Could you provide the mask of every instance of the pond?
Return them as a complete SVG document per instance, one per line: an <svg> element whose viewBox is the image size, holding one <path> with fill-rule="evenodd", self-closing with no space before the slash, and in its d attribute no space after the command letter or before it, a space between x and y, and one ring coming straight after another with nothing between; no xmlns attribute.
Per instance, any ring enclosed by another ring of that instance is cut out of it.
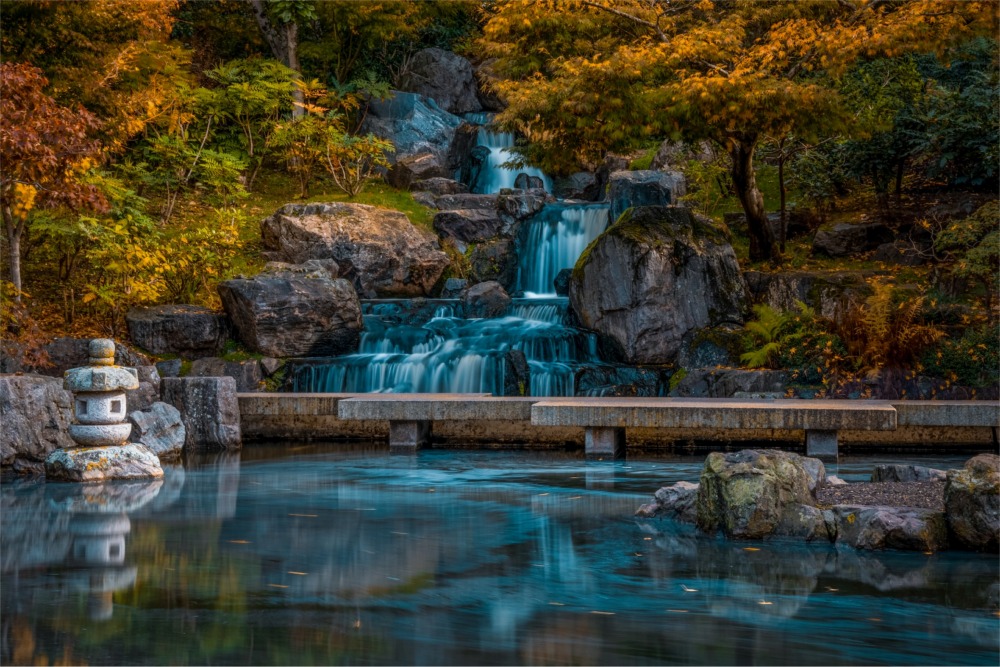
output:
<svg viewBox="0 0 1000 667"><path fill-rule="evenodd" d="M249 447L240 454L205 456L168 469L163 483L77 485L6 479L0 489L3 513L2 560L3 664L462 664L999 664L998 563L995 556L963 553L869 553L784 541L727 543L668 520L636 520L632 514L661 484L697 479L704 456L639 458L617 463L586 463L576 453L435 450L395 457L379 447L311 446ZM848 480L864 480L877 459L847 459L835 471ZM937 467L958 467L963 458L913 460Z"/></svg>

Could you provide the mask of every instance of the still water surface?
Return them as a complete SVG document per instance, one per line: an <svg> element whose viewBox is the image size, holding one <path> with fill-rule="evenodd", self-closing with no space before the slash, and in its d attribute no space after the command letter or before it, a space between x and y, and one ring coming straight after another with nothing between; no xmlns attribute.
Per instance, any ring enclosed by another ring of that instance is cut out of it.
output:
<svg viewBox="0 0 1000 667"><path fill-rule="evenodd" d="M78 485L6 480L2 486L2 664L611 664L999 664L998 563L995 556L958 553L863 553L784 541L727 543L666 520L636 520L631 514L662 484L697 478L704 457L631 459L622 463L585 463L577 454L471 451L426 451L411 457L340 446L246 450L170 468L163 483ZM866 479L876 459L844 461L836 472L848 480ZM963 459L922 459L934 467L957 467Z"/></svg>

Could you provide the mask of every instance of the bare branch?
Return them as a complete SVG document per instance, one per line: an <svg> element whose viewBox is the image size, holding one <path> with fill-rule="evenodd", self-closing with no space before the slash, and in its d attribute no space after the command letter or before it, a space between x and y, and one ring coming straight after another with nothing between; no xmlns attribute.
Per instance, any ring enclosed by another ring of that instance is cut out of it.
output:
<svg viewBox="0 0 1000 667"><path fill-rule="evenodd" d="M651 29L654 31L662 42L666 43L670 41L667 35L656 24L641 18L614 8L605 6L597 3L584 0L583 5L589 7L615 15Z"/></svg>

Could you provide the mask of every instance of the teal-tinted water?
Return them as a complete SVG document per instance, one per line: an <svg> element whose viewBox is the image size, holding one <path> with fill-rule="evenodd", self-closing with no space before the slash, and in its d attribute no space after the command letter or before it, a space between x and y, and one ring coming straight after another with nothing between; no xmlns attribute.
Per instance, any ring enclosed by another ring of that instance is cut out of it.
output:
<svg viewBox="0 0 1000 667"><path fill-rule="evenodd" d="M1000 661L997 557L962 553L867 553L782 541L727 543L666 520L638 521L631 515L661 484L697 478L703 458L663 458L587 464L577 454L471 451L425 451L414 457L388 455L384 450L295 447L280 450L255 448L170 469L163 484L84 486L7 480L0 488L2 499L2 639L0 663L13 664L421 664L996 664ZM872 458L842 462L839 475L860 480L871 470ZM936 467L954 467L961 459L928 461Z"/></svg>

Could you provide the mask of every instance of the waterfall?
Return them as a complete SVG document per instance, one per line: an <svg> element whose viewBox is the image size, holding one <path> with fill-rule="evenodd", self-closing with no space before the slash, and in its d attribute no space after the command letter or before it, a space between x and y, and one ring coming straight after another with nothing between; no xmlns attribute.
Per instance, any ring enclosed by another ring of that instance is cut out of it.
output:
<svg viewBox="0 0 1000 667"><path fill-rule="evenodd" d="M514 188L514 182L517 175L522 173L541 178L547 191L552 192L552 183L550 178L537 168L527 166L513 169L505 168L503 164L519 157L510 150L515 142L513 133L492 131L486 128L492 121L493 115L488 113L466 114L466 120L483 126L479 131L476 145L489 148L489 155L476 182L471 189L473 193L489 194L496 193L505 188Z"/></svg>
<svg viewBox="0 0 1000 667"><path fill-rule="evenodd" d="M433 302L362 303L366 328L362 336L358 353L329 359L298 362L292 374L293 390L309 392L486 393L504 395L508 351L517 350L524 354L531 372L530 395L557 396L574 395L574 371L580 363L596 361L596 341L592 335L565 326L567 299L540 300L517 299L512 307L513 315L490 319L467 319L451 316L439 317L437 313L459 308L456 301L447 306L442 299ZM436 315L419 323L428 310Z"/></svg>
<svg viewBox="0 0 1000 667"><path fill-rule="evenodd" d="M608 204L577 205L555 204L546 207L543 211L525 223L522 230L520 261L520 287L526 296L555 296L554 279L562 269L572 268L587 246L608 227Z"/></svg>

